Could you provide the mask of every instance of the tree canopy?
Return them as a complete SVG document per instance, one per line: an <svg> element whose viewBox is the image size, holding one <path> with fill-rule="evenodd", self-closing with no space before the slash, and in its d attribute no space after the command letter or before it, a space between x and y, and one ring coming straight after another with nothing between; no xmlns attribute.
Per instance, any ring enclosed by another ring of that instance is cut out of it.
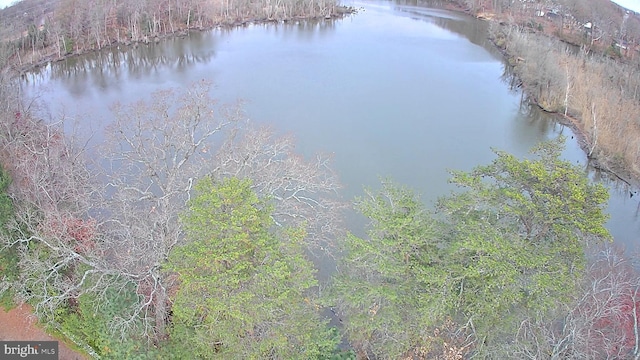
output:
<svg viewBox="0 0 640 360"><path fill-rule="evenodd" d="M10 282L16 280L18 276L18 259L15 246L8 247L0 246L0 303L10 305L11 301L12 293L3 291L10 287ZM4 233L7 232L7 224L13 216L14 212L13 204L11 199L7 193L7 188L9 187L11 180L9 175L0 164L0 232Z"/></svg>
<svg viewBox="0 0 640 360"><path fill-rule="evenodd" d="M276 233L272 232L271 208L252 191L250 181L231 178L216 182L208 177L199 181L195 188L197 195L191 200L184 218L188 243L173 250L166 268L177 276L179 286L174 297L172 339L178 352L197 358L234 358L243 359L274 358L279 359L300 358L311 359L326 356L336 349L336 338L317 313L318 309L310 288L316 285L312 263L305 258L302 243L305 231L296 228Z"/></svg>
<svg viewBox="0 0 640 360"><path fill-rule="evenodd" d="M461 347L479 353L496 352L505 340L514 335L522 319L542 317L575 292L585 266L585 248L587 243L608 240L610 236L604 226L607 219L604 209L609 194L602 185L590 183L580 168L560 159L562 139L543 143L532 151L534 158L521 160L504 152L496 151L497 158L489 165L477 167L470 172L453 172L451 182L461 188L439 201L435 211L430 211L408 190L386 182L380 191L358 202L358 209L372 221L368 238L364 239L351 235L346 238L346 253L330 299L347 318L346 333L358 348L381 358L396 358L404 354L434 351L433 330L452 320L461 330L456 333Z"/></svg>

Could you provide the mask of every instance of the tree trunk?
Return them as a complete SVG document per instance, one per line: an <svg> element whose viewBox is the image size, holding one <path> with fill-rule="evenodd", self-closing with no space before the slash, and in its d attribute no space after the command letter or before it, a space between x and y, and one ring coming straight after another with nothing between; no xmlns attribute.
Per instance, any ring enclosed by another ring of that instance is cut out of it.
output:
<svg viewBox="0 0 640 360"><path fill-rule="evenodd" d="M157 289L155 305L155 320L156 340L159 341L166 337L167 302L167 295L166 290L163 285L161 279L157 279L158 282Z"/></svg>

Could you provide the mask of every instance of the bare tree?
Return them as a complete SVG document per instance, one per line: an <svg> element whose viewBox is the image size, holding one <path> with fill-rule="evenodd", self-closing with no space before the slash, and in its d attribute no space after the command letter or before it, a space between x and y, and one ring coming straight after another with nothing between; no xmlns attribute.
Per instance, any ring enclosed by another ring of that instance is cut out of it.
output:
<svg viewBox="0 0 640 360"><path fill-rule="evenodd" d="M16 112L10 120L2 123L1 149L0 154L14 180L10 191L16 205L17 216L12 226L13 234L2 239L2 246L18 246L20 251L20 271L19 295L35 302L37 315L47 314L87 292L105 295L108 289L120 288L133 284L139 302L116 317L112 325L124 334L134 327L151 340L158 341L165 337L172 292L175 288L173 276L162 268L171 250L184 241L180 216L191 196L192 184L207 174L220 178L232 176L250 178L256 191L275 203L274 223L283 226L306 226L310 249L324 248L340 229L340 211L344 206L337 198L338 180L328 165L329 158L318 155L312 162L296 155L291 138L277 138L267 129L241 129L239 120L244 116L239 106L221 107L210 97L208 83L197 83L182 92L160 91L152 94L150 100L113 108L115 118L107 130L105 145L92 152L95 163L86 164L86 143L77 145L64 135L64 122L46 123Z"/></svg>
<svg viewBox="0 0 640 360"><path fill-rule="evenodd" d="M8 227L9 232L3 234L1 246L17 246L20 256L20 278L13 286L19 297L34 302L37 315L50 314L58 306L70 298L77 297L82 291L100 291L105 283L118 278L100 255L100 238L97 221L89 215L93 196L92 177L84 163L84 145L79 146L63 135L64 122L48 123L34 119L27 113L16 111L2 124L1 145L2 162L14 181L8 190L15 206L15 217Z"/></svg>
<svg viewBox="0 0 640 360"><path fill-rule="evenodd" d="M153 338L159 339L166 335L165 326L169 304L169 292L172 285L170 276L160 270L172 248L183 239L179 216L189 199L192 183L205 173L209 155L207 149L212 146L215 135L234 123L241 115L240 110L221 112L209 94L209 84L199 82L179 95L170 90L153 93L150 101L114 107L115 121L108 129L109 135L105 151L107 187L104 192L105 230L110 244L105 250L106 259L122 274L130 274L137 287L137 292L142 298L138 314L145 320L147 330L153 329ZM126 325L132 319L123 319L122 325Z"/></svg>
<svg viewBox="0 0 640 360"><path fill-rule="evenodd" d="M207 173L217 178L232 177L250 178L257 193L275 201L274 222L281 226L306 226L310 249L325 247L342 228L340 221L343 204L337 200L338 180L329 167L329 159L319 155L311 162L294 153L293 141L289 138L277 138L267 129L243 129L239 121L244 116L239 106L218 108L210 96L208 84L197 84L182 94L166 91L153 93L151 101L114 108L115 120L109 131L108 148L104 151L107 167L104 175L108 180L104 204L106 222L104 229L110 245L104 251L108 261L122 274L130 274L141 300L138 315L145 320L147 332L157 339L164 337L171 292L175 289L172 275L162 271L162 266L173 248L184 241L181 223L179 217L191 197L192 184ZM134 318L122 319L121 325L128 325Z"/></svg>
<svg viewBox="0 0 640 360"><path fill-rule="evenodd" d="M577 296L573 304L561 310L554 321L544 321L531 319L523 322L517 337L516 348L522 358L538 359L543 358L559 359L572 358L631 358L638 359L640 355L639 348L638 317L640 313L640 278L630 262L620 251L607 243L594 257L595 259L590 266L581 291Z"/></svg>
<svg viewBox="0 0 640 360"><path fill-rule="evenodd" d="M341 220L346 204L339 199L338 192L341 186L336 175L330 167L330 156L319 154L309 160L296 153L293 139L289 136L277 137L269 128L249 128L245 131L231 132L223 146L216 155L212 176L220 178L232 177L247 178L252 180L254 190L261 196L274 200L275 210L272 216L277 226L305 226L307 230L307 244L310 250L328 250L336 236L340 235L343 228Z"/></svg>
<svg viewBox="0 0 640 360"><path fill-rule="evenodd" d="M116 119L110 129L110 141L101 154L102 162L90 166L85 162L86 146L77 146L64 135L64 122L48 123L16 111L11 120L2 123L2 159L13 179L10 189L16 212L10 235L4 236L2 246L19 246L21 280L13 285L23 300L32 300L38 315L52 314L58 306L89 291L103 293L110 287L134 283L140 300L137 308L121 316L114 324L125 330L143 320L144 330L152 339L164 336L170 278L159 269L172 247L181 240L181 230L178 217L188 198L192 181L204 173L204 148L223 127L234 122L236 113L219 114L213 100L209 97L207 84L197 84L176 99L171 91L157 92L149 103L141 103L115 108ZM104 165L105 171L99 175L95 170Z"/></svg>

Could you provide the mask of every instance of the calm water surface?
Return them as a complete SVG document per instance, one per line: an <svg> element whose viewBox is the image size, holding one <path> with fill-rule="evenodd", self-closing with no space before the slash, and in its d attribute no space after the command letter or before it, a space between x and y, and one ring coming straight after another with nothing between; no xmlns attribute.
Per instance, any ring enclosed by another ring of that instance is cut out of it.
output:
<svg viewBox="0 0 640 360"><path fill-rule="evenodd" d="M295 134L300 152L309 156L316 152L334 153L335 166L345 185L344 196L349 199L362 194L363 186L378 187L380 177L389 177L416 190L428 204L451 190L447 183L448 169L467 170L495 159L491 147L524 156L530 148L542 140L563 134L568 136L565 159L583 165L592 178L598 176L585 165L586 159L568 128L550 121L538 112L520 108L520 93L510 90L502 60L486 40L486 24L452 12L387 2L356 2L351 5L364 8L359 14L339 21L305 22L290 24L253 25L243 28L196 33L185 38L165 40L153 45L109 50L60 62L24 77L25 94L39 98L44 111L53 117L64 116L78 120L85 131L99 133L109 121L109 106L115 102L128 102L145 97L155 90L171 87L181 88L201 79L214 81L214 96L224 101L245 100L247 114L255 122L272 125L278 132ZM611 192L609 227L618 243L634 249L640 243L639 196L631 197L627 186L604 179Z"/></svg>

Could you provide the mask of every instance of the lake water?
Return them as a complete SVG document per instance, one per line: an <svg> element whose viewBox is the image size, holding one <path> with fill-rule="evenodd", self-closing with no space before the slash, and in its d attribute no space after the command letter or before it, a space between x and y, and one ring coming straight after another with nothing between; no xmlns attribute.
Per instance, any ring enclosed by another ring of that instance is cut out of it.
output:
<svg viewBox="0 0 640 360"><path fill-rule="evenodd" d="M100 131L109 121L109 106L115 102L131 102L159 89L184 87L203 78L215 83L214 96L224 101L245 100L247 114L254 122L272 125L278 132L295 134L300 152L308 156L316 152L333 153L335 166L345 186L344 195L348 200L363 193L363 186L378 187L381 179L387 177L415 189L428 205L452 189L447 183L448 169L467 170L494 159L491 146L521 156L540 141L563 134L568 136L565 158L584 167L591 177L599 177L585 165L586 159L569 129L546 118L542 113L520 107L521 93L510 90L502 58L486 39L486 23L448 11L381 1L349 4L362 9L357 14L338 21L302 22L283 24L252 25L231 30L219 29L132 48L116 48L59 62L24 76L24 93L38 99L44 111L55 117L62 115L78 120L86 131ZM611 190L609 228L619 244L635 249L640 242L639 196L630 197L630 189L623 184L601 179Z"/></svg>

